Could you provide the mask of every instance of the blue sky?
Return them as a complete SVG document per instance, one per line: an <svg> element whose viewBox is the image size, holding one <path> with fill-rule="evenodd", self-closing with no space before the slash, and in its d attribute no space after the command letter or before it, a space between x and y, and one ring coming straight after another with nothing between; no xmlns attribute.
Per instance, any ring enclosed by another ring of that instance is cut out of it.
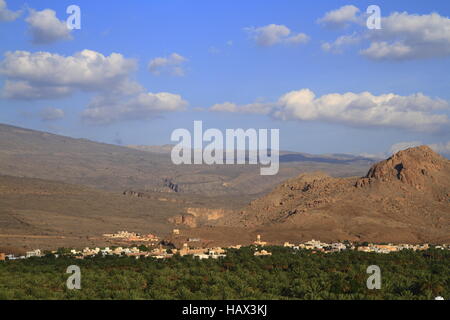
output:
<svg viewBox="0 0 450 320"><path fill-rule="evenodd" d="M316 1L313 6L310 1L129 1L6 1L3 9L18 16L3 14L0 0L0 122L76 137L81 137L109 143L152 145L170 143L170 133L177 128L192 128L194 120L203 120L205 127L224 129L229 128L280 128L280 148L313 153L382 153L401 142L434 144L444 152L450 152L449 110L450 92L450 4L446 1ZM124 61L134 61L134 68L125 63L112 80L101 77L114 67L106 60L97 70L101 75L91 77L92 86L80 84L83 74L74 79L67 75L54 76L65 71L65 59L87 49L107 58L113 53L120 54ZM44 9L53 10L62 24L67 18L66 9L71 3L81 7L81 29L68 32L57 29L51 16L37 16ZM61 78L68 82L63 86L67 93L57 97L52 94L37 96L11 94L5 83L28 83L32 90L56 89ZM382 29L377 33L367 30L365 11L370 4L379 5L382 17ZM38 51L61 57L53 69L35 71ZM19 75L18 55L13 54L8 61L4 53L26 51L35 63ZM315 94L314 100L305 102L305 94L294 95L288 102L280 97L303 89ZM132 96L119 91L123 83L132 83L140 87ZM342 36L348 36L354 42L339 47L334 41ZM339 94L337 106L346 105L339 113L328 94ZM325 42L333 46L331 51L324 49ZM152 60L156 68L152 71L148 66ZM170 93L165 99L160 96L161 92ZM394 12L407 13L396 17ZM395 94L393 99L382 95ZM425 97L411 96L420 93Z"/></svg>

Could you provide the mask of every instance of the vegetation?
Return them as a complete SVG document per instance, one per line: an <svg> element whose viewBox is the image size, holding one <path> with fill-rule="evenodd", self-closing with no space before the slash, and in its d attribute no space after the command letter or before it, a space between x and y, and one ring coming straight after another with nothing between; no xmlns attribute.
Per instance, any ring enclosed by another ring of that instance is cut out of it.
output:
<svg viewBox="0 0 450 320"><path fill-rule="evenodd" d="M249 247L238 250L229 250L226 258L215 260L198 260L188 256L175 256L171 259L161 260L150 258L137 259L129 257L95 257L82 260L65 257L56 258L52 256L15 261L0 262L0 299L433 299L437 296L450 297L450 251L434 250L415 252L407 250L388 254L367 253L352 251L328 254L277 247L266 248L274 255L257 257L253 256L254 249ZM382 288L378 290L368 290L365 282L369 276L366 272L368 265L378 265L381 269ZM66 281L70 275L65 273L68 265L78 265L81 269L81 290L67 290Z"/></svg>

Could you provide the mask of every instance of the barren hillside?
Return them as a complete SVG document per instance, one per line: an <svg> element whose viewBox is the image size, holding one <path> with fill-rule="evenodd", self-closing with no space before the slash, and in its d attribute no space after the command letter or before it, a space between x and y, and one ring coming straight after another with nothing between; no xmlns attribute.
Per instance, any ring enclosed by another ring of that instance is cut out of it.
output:
<svg viewBox="0 0 450 320"><path fill-rule="evenodd" d="M245 195L259 195L270 190L279 183L299 173L314 170L323 170L335 176L346 176L363 173L370 165L370 159L349 156L345 157L313 156L295 153L281 156L281 168L276 176L261 176L258 165L184 165L176 166L171 163L169 146L141 148L141 150L96 142L83 139L78 139L0 124L0 174L59 181L120 192L126 189L141 191L173 192L173 188L167 187L170 183L177 186L177 192L182 193L208 196Z"/></svg>
<svg viewBox="0 0 450 320"><path fill-rule="evenodd" d="M0 248L40 248L77 247L91 245L96 246L107 243L102 237L102 233L112 233L122 230L126 230L145 234L152 233L162 237L171 232L174 226L167 221L172 217L189 212L203 212L213 204L219 207L237 208L249 200L244 197L237 199L228 197L210 198L173 193L148 192L139 197L133 193L127 193L107 191L76 185L39 179L23 178L0 175Z"/></svg>
<svg viewBox="0 0 450 320"><path fill-rule="evenodd" d="M388 159L374 165L364 178L334 178L322 173L303 174L280 185L267 195L250 203L244 210L226 220L224 224L228 226L242 226L252 229L270 230L275 229L289 238L313 237L317 238L367 240L380 242L391 241L397 242L450 241L450 161L433 152L429 147L423 146L401 151Z"/></svg>

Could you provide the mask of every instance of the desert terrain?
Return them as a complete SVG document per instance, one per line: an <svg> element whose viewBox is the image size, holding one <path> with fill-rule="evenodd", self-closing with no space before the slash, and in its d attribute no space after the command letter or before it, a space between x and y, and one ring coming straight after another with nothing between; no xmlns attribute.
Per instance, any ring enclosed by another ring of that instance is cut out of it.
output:
<svg viewBox="0 0 450 320"><path fill-rule="evenodd" d="M151 233L178 245L190 238L199 238L202 245L250 244L259 233L270 243L316 239L390 242L444 242L450 240L450 169L449 160L438 155L425 146L400 152L387 160L376 163L370 159L348 155L325 155L319 156L293 152L282 152L280 173L274 177L260 176L258 165L238 165L224 166L190 165L174 166L170 160L170 146L119 146L72 138L0 124L0 249L4 251L35 248L50 249L61 247L74 247L112 245L112 240L104 239L101 234L125 230L146 234ZM171 234L174 228L181 230L179 235Z"/></svg>

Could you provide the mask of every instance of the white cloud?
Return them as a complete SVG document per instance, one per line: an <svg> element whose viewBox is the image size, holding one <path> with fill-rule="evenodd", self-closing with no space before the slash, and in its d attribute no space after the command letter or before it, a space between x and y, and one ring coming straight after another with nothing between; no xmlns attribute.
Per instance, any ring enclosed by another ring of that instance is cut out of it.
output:
<svg viewBox="0 0 450 320"><path fill-rule="evenodd" d="M420 141L412 141L408 142L400 142L393 145L391 147L387 156L389 156L398 152L409 148L416 147L422 145L422 142Z"/></svg>
<svg viewBox="0 0 450 320"><path fill-rule="evenodd" d="M46 9L41 11L37 11L33 9L30 9L30 14L25 20L29 26L29 30L32 36L32 42L36 44L47 44L62 40L71 40L72 38L71 33L70 35L71 30L67 26L66 21L60 21L56 16L56 12L50 9Z"/></svg>
<svg viewBox="0 0 450 320"><path fill-rule="evenodd" d="M309 36L303 33L300 33L289 37L286 39L285 40L286 43L291 44L300 44L305 43L309 41Z"/></svg>
<svg viewBox="0 0 450 320"><path fill-rule="evenodd" d="M327 28L332 29L338 29L347 27L351 23L355 23L359 21L358 14L360 10L356 7L352 5L345 5L338 9L327 12L323 17L317 20L317 22Z"/></svg>
<svg viewBox="0 0 450 320"><path fill-rule="evenodd" d="M434 151L444 155L450 156L450 141L446 142L448 143L438 143L428 145L434 150Z"/></svg>
<svg viewBox="0 0 450 320"><path fill-rule="evenodd" d="M394 13L387 17L382 19L382 28L381 32L370 32L369 35L372 41L371 46L360 53L371 59L378 60L399 60L429 58L450 56L450 18L441 16L436 13L425 15L412 15L405 12L401 13Z"/></svg>
<svg viewBox="0 0 450 320"><path fill-rule="evenodd" d="M329 52L336 53L342 53L343 51L343 47L352 45L357 43L361 41L361 38L355 33L354 33L350 35L344 35L339 37L333 42L332 43L326 42L322 44L322 49Z"/></svg>
<svg viewBox="0 0 450 320"><path fill-rule="evenodd" d="M309 41L309 36L303 33L293 34L289 28L283 25L270 24L262 27L250 27L243 29L248 32L256 43L258 45L264 47L269 47L274 45L283 43L286 44L300 44L305 43Z"/></svg>
<svg viewBox="0 0 450 320"><path fill-rule="evenodd" d="M433 113L433 111L450 109L449 103L441 99L434 99L419 93L408 96L401 96L393 94L374 95L368 92L359 93L329 94L318 97L308 88L284 94L276 103L258 103L239 106L229 102L224 104L215 105L209 110L214 111L269 114L276 118L284 120L317 121L322 121L332 123L338 123L353 126L369 126L399 128L414 131L433 131L448 127L450 121L447 114Z"/></svg>
<svg viewBox="0 0 450 320"><path fill-rule="evenodd" d="M26 51L7 52L4 59L0 63L0 74L7 76L7 82L3 90L3 95L10 98L21 99L54 98L58 96L69 95L76 90L90 91L107 90L125 88L128 84L129 73L135 69L137 63L133 60L124 58L121 54L113 53L108 56L89 50L84 50L72 56L63 56L46 52L31 53Z"/></svg>
<svg viewBox="0 0 450 320"><path fill-rule="evenodd" d="M367 158L374 160L378 160L385 159L386 157L386 153L382 152L376 153L372 153L362 152L364 153L360 153L356 154L357 156Z"/></svg>
<svg viewBox="0 0 450 320"><path fill-rule="evenodd" d="M158 93L148 93L144 87L135 81L131 80L131 74L136 68L136 61L126 58L120 54L114 52L108 56L89 50L84 50L71 56L63 56L46 52L31 53L26 51L6 52L4 60L0 61L0 74L6 77L5 85L1 92L3 97L13 99L52 99L67 96L78 91L97 93L81 116L86 120L93 123L109 123L115 121L131 119L141 119L158 116L165 112L183 110L187 104L179 95L164 92Z"/></svg>
<svg viewBox="0 0 450 320"><path fill-rule="evenodd" d="M427 14L421 15L395 12L386 17L382 18L381 23L382 30L369 30L357 20L352 23L361 28L360 32L341 36L331 43L323 43L322 50L338 53L342 52L343 47L361 42L369 43L368 47L361 50L360 54L372 60L406 60L445 57L450 56L450 18L441 16L437 13ZM350 18L347 22L353 22Z"/></svg>
<svg viewBox="0 0 450 320"><path fill-rule="evenodd" d="M10 22L15 20L21 15L21 11L12 11L7 8L7 4L5 0L0 0L0 22Z"/></svg>
<svg viewBox="0 0 450 320"><path fill-rule="evenodd" d="M58 120L64 118L65 114L63 110L58 108L51 107L47 107L47 108L42 109L39 115L40 115L42 121L53 121Z"/></svg>
<svg viewBox="0 0 450 320"><path fill-rule="evenodd" d="M70 95L73 91L70 87L62 86L48 86L44 85L34 84L33 85L26 81L16 81L6 80L5 85L2 91L1 96L2 98L18 100L29 100L50 99L61 98Z"/></svg>
<svg viewBox="0 0 450 320"><path fill-rule="evenodd" d="M404 59L408 56L413 56L413 49L401 42L390 43L383 41L379 42L375 42L371 43L370 47L361 51L362 54L374 60L381 60L385 59L398 60Z"/></svg>
<svg viewBox="0 0 450 320"><path fill-rule="evenodd" d="M280 98L281 108L273 114L279 118L286 120L292 119L303 120L317 120L347 124L355 126L378 126L400 128L418 131L430 131L450 124L448 116L441 114L432 114L431 110L449 108L449 104L445 101L438 99L432 99L419 93L411 96L401 96L393 94L387 94L376 96L368 92L359 93L329 94L316 98L314 93L308 89L289 92Z"/></svg>
<svg viewBox="0 0 450 320"><path fill-rule="evenodd" d="M180 95L163 92L159 93L141 93L137 95L122 97L100 96L93 100L81 116L88 122L99 124L106 124L121 120L132 120L145 119L157 117L161 114L166 112L183 111L188 104Z"/></svg>
<svg viewBox="0 0 450 320"><path fill-rule="evenodd" d="M184 76L185 72L182 66L187 60L186 58L177 53L173 53L167 57L158 57L151 60L148 65L148 68L151 73L155 75L159 75L163 73L167 73L173 76Z"/></svg>

